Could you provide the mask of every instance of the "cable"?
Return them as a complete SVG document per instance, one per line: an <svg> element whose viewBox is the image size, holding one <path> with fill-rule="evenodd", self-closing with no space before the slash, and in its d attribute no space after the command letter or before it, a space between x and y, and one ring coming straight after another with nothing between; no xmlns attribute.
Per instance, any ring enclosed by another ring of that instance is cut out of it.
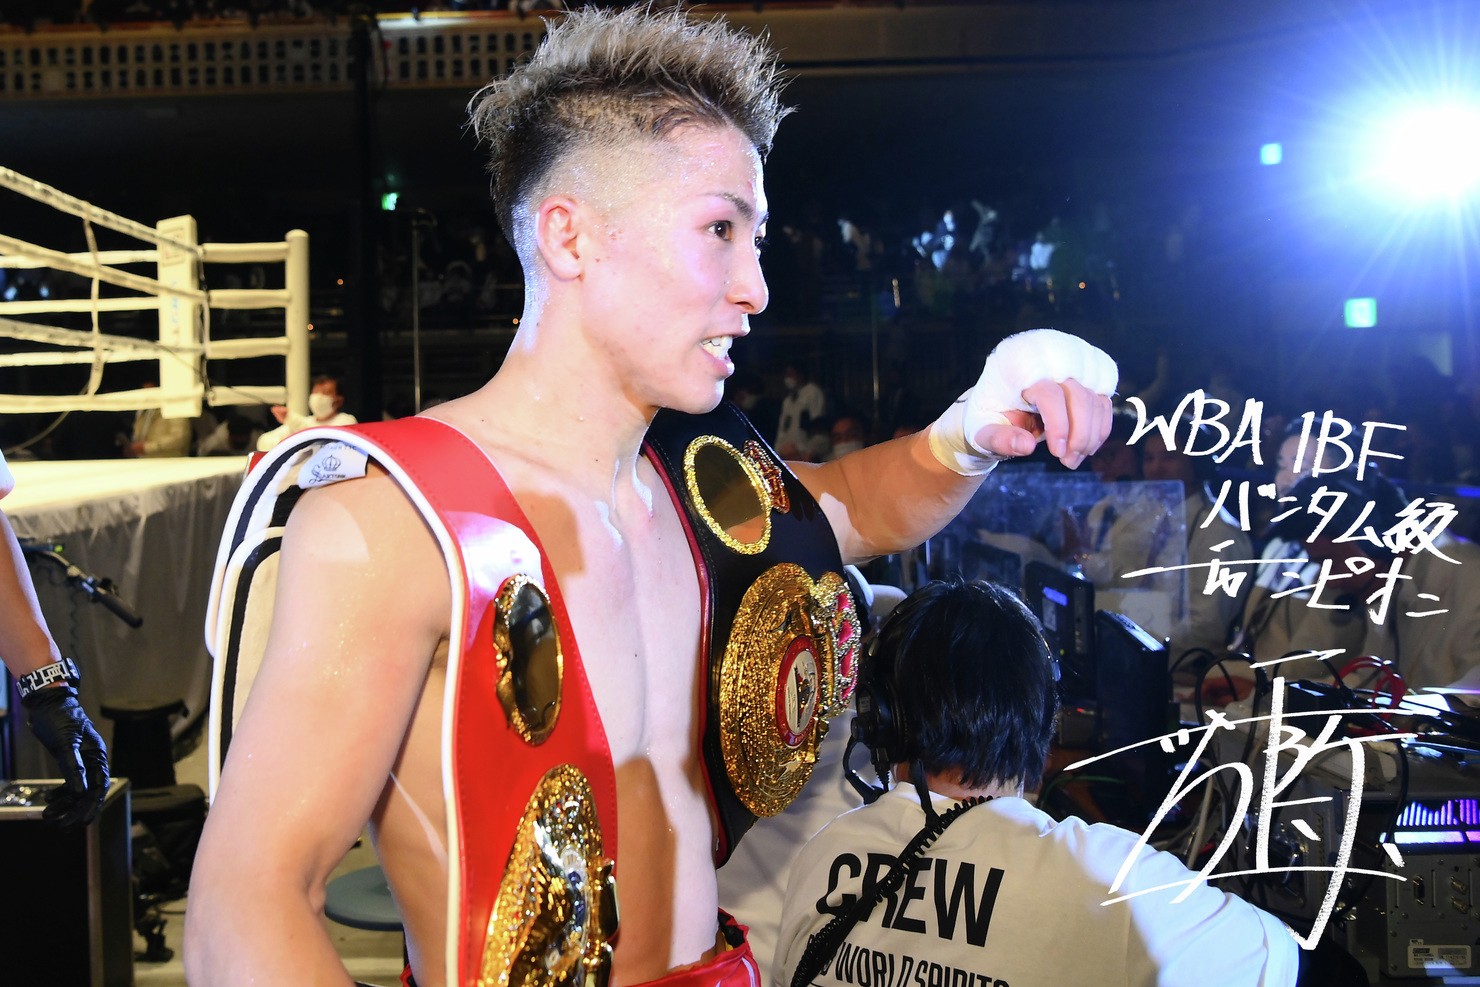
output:
<svg viewBox="0 0 1480 987"><path fill-rule="evenodd" d="M1194 647L1186 650L1175 660L1169 669L1170 673L1175 674L1189 657L1196 654L1206 655L1211 660L1210 664L1217 661L1217 657L1210 649L1203 647Z"/></svg>
<svg viewBox="0 0 1480 987"><path fill-rule="evenodd" d="M1373 655L1363 655L1354 659L1342 668L1340 675L1342 680L1350 673L1363 669L1373 669L1377 671L1368 690L1374 695L1374 707L1377 694L1384 692L1389 698L1388 707L1393 708L1401 702L1407 691L1406 681L1397 668L1396 663ZM1385 684L1388 688L1383 690Z"/></svg>
<svg viewBox="0 0 1480 987"><path fill-rule="evenodd" d="M5 448L4 452L8 457L12 457L18 452L24 451L49 436L72 412L64 410L55 419L40 432L28 439L14 445Z"/></svg>
<svg viewBox="0 0 1480 987"><path fill-rule="evenodd" d="M1211 792L1205 792L1199 811L1198 819L1193 831L1193 837L1188 846L1185 863L1188 868L1192 870L1197 855L1204 841L1208 819L1211 811L1212 800ZM1222 794L1220 790L1220 803L1222 800Z"/></svg>
<svg viewBox="0 0 1480 987"><path fill-rule="evenodd" d="M1225 663L1230 659L1237 659L1251 666L1255 672L1254 693L1256 699L1263 687L1267 685L1268 679L1260 668L1252 667L1256 664L1250 655L1240 652L1231 652L1221 658L1217 658L1201 670L1196 681L1194 694L1197 712L1197 718L1199 725L1204 721L1205 708L1202 701L1203 687L1207 676L1215 667L1222 673L1233 701L1237 701L1238 697L1234 681Z"/></svg>
<svg viewBox="0 0 1480 987"><path fill-rule="evenodd" d="M1084 775L1068 776L1066 772L1060 771L1052 780L1040 789L1037 801L1039 806L1047 811L1046 804L1048 798L1056 788L1073 783L1102 783L1124 785L1129 784L1125 779L1111 776L1099 775Z"/></svg>
<svg viewBox="0 0 1480 987"><path fill-rule="evenodd" d="M61 545L52 544L45 545L28 538L18 540L23 554L29 564L30 559L40 559L50 562L64 573L66 582L69 587L85 593L91 602L100 604L129 626L136 629L144 622L118 595L111 579L98 577L85 572L60 554ZM73 622L74 633L78 623L74 604ZM73 638L74 652L76 643Z"/></svg>
<svg viewBox="0 0 1480 987"><path fill-rule="evenodd" d="M1397 741L1394 745L1398 752L1399 758L1399 791L1386 825L1379 832L1374 848L1393 839L1396 823L1408 800L1410 773L1408 758L1404 744ZM1375 873L1366 874L1360 890L1355 892L1349 900L1342 901L1339 896L1333 913L1338 914L1359 904L1370 891L1377 877Z"/></svg>
<svg viewBox="0 0 1480 987"><path fill-rule="evenodd" d="M976 796L959 802L950 809L927 821L925 825L910 841L893 864L888 875L874 887L870 895L860 897L850 911L836 916L810 938L791 980L791 987L806 987L817 973L831 960L855 924L867 918L879 901L897 892L905 877L918 866L919 859L956 819L972 808L991 800L993 796Z"/></svg>

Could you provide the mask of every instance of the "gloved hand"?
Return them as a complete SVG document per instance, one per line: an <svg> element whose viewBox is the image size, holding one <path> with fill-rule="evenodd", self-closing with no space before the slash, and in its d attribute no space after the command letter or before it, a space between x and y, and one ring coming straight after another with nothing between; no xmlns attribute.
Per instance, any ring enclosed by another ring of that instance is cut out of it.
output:
<svg viewBox="0 0 1480 987"><path fill-rule="evenodd" d="M1118 381L1118 368L1107 354L1079 338L1053 329L1038 329L1016 334L1000 342L988 357L978 383L962 395L931 427L928 436L932 453L946 467L965 476L986 474L1000 459L1029 454L1039 438L1048 438L1050 451L1072 469L1102 443L1110 428L1111 398Z"/></svg>
<svg viewBox="0 0 1480 987"><path fill-rule="evenodd" d="M70 686L40 688L22 700L30 715L30 726L34 734L57 761L66 784L50 793L42 818L56 821L65 828L86 825L95 819L100 811L109 787L108 756L100 736L79 703L76 690Z"/></svg>

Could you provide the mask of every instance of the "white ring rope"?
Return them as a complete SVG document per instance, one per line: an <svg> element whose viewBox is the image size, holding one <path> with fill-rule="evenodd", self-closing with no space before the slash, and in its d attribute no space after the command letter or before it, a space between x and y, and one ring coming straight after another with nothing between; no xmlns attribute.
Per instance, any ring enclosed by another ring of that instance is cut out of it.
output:
<svg viewBox="0 0 1480 987"><path fill-rule="evenodd" d="M0 394L0 413L62 412L61 416L18 449L43 439L71 410L138 410L160 407L168 418L200 415L202 401L214 405L284 403L301 415L308 411L308 234L296 229L280 242L197 244L195 220L188 216L170 218L150 228L0 166L0 186L82 220L86 251L62 252L0 232L0 270L52 269L88 279L87 297L0 301L0 336L63 349L0 353L0 367L89 365L88 381L80 393L69 395ZM284 384L212 386L204 361L248 358L279 355L287 359ZM260 338L211 339L211 308L284 310L284 333ZM284 265L286 286L273 289L207 289L203 271L207 263ZM101 392L103 372L108 362L159 361L159 388ZM103 333L100 315L106 312L150 312L158 318L158 339ZM68 328L4 316L86 312L90 329ZM95 227L103 227L146 242L148 249L100 250ZM101 297L104 282L136 294L125 297ZM122 270L121 265L153 264L155 277Z"/></svg>
<svg viewBox="0 0 1480 987"><path fill-rule="evenodd" d="M167 294L199 302L206 301L205 292L199 289L181 288L165 284L155 279L133 274L113 267L92 264L74 259L74 255L39 246L0 233L0 249L22 257L42 260L47 267L107 282L116 286L151 294Z"/></svg>
<svg viewBox="0 0 1480 987"><path fill-rule="evenodd" d="M100 346L102 334L100 330L98 304L100 293L100 283L99 274L102 268L93 224L89 218L83 217L83 224L93 269L89 290L91 337L93 356L88 381L83 393L89 396L94 395L101 384L103 371L106 361L104 352Z"/></svg>
<svg viewBox="0 0 1480 987"><path fill-rule="evenodd" d="M199 345L167 346L152 340L106 334L85 330L77 330L12 320L0 317L0 335L16 339L62 346L86 347L110 353L136 355L141 359L155 359L162 355L200 352L205 348ZM12 362L10 358L70 356L76 359L49 362L83 362L92 359L91 353L43 354L32 353L0 354L0 365L29 365L21 360Z"/></svg>
<svg viewBox="0 0 1480 987"><path fill-rule="evenodd" d="M143 263L155 263L159 257L159 250L152 249L99 251L95 258L91 251L66 254L72 259L85 262L112 265ZM49 268L50 264L39 259L14 255L0 255L0 268L21 269L42 269Z"/></svg>
<svg viewBox="0 0 1480 987"><path fill-rule="evenodd" d="M58 210L161 247L171 247L199 257L201 246L161 235L153 228L102 209L7 168L0 167L0 185L43 204L50 205Z"/></svg>

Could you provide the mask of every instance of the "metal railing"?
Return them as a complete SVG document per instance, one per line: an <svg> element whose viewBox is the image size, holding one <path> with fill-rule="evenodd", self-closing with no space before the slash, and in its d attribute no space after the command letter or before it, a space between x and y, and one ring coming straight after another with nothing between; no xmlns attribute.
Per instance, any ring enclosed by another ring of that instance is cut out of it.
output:
<svg viewBox="0 0 1480 987"><path fill-rule="evenodd" d="M106 32L81 27L38 34L0 34L0 99L228 94L349 90L353 84L349 20L249 27L246 23L210 22L178 29L165 25L118 26ZM469 89L506 73L537 46L545 31L541 20L504 17L427 17L420 20L404 17L384 17L374 25L381 41L371 79L381 85L404 89L460 87Z"/></svg>

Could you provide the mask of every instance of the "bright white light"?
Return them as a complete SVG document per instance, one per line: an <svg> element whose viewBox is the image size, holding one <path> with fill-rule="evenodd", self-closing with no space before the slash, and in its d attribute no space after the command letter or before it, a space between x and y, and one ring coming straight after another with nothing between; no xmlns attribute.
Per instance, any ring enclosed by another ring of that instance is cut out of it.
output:
<svg viewBox="0 0 1480 987"><path fill-rule="evenodd" d="M1377 322L1376 298L1367 297L1346 299L1344 307L1344 317L1345 325L1349 328L1374 328Z"/></svg>
<svg viewBox="0 0 1480 987"><path fill-rule="evenodd" d="M1372 178L1389 190L1417 200L1455 200L1480 190L1480 107L1448 105L1414 109L1394 115L1375 130L1372 148Z"/></svg>

